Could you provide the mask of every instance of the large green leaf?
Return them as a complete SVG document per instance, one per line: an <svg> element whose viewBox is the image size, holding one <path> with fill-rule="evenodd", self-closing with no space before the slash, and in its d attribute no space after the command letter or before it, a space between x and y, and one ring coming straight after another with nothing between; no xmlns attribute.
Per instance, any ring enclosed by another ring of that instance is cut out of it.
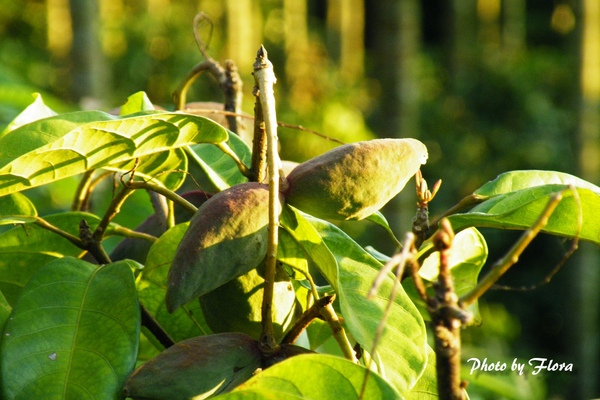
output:
<svg viewBox="0 0 600 400"><path fill-rule="evenodd" d="M341 230L330 223L308 216L288 207L281 222L284 227L307 253L336 291L346 326L352 335L367 351L371 350L376 332L383 315L394 280L391 274L386 277L375 299L368 300L367 295L382 265ZM426 366L426 349L427 343L424 322L416 307L404 291L400 289L394 301L382 336L379 342L375 359L380 360L380 371L402 394L412 388Z"/></svg>
<svg viewBox="0 0 600 400"><path fill-rule="evenodd" d="M190 163L199 166L206 179L213 187L208 189L214 191L221 191L236 184L246 182L247 178L242 174L234 161L227 155L214 145L202 143L190 146L190 150L188 153L190 156ZM235 134L229 133L227 144L245 165L249 166L251 162L251 152L248 146Z"/></svg>
<svg viewBox="0 0 600 400"><path fill-rule="evenodd" d="M21 290L38 269L53 259L69 256L79 257L85 252L66 239L50 231L32 223L28 223L0 234L0 289L6 297L10 304L14 304ZM44 217L44 220L56 227L75 236L79 235L79 223L83 218L93 230L97 226L100 220L96 215L80 212L67 212ZM114 225L110 224L106 232L107 236L112 234Z"/></svg>
<svg viewBox="0 0 600 400"><path fill-rule="evenodd" d="M37 211L33 203L24 195L20 193L14 193L6 196L0 197L0 225L12 224L16 224L33 221L37 215Z"/></svg>
<svg viewBox="0 0 600 400"><path fill-rule="evenodd" d="M123 171L125 172L135 170L135 176L142 178L147 181L152 180L160 183L167 188L174 191L182 185L187 175L187 170L188 160L184 150L180 148L176 148L170 150L154 153L136 160L130 160L105 166L104 169L118 172Z"/></svg>
<svg viewBox="0 0 600 400"><path fill-rule="evenodd" d="M33 93L35 101L22 111L0 134L0 138L9 132L21 126L36 120L56 115L56 113L45 104L40 93Z"/></svg>
<svg viewBox="0 0 600 400"><path fill-rule="evenodd" d="M99 111L77 111L40 119L38 119L32 116L29 123L21 125L17 128L6 132L0 137L0 166L4 167L13 160L29 152L44 146L64 136L81 125L96 121L108 121L116 119L118 117Z"/></svg>
<svg viewBox="0 0 600 400"><path fill-rule="evenodd" d="M174 345L143 365L135 371L129 379L125 387L125 394L133 399L156 400L183 400L193 398L198 400L207 398L214 394L230 390L249 378L261 364L261 354L258 347L258 343L248 336L241 333L223 333L192 338Z"/></svg>
<svg viewBox="0 0 600 400"><path fill-rule="evenodd" d="M271 399L275 400L286 399L345 400L358 399L362 388L366 370L362 367L347 360L334 356L319 354L308 354L292 357L263 371L241 385L232 392L216 398L226 400L249 399ZM376 374L370 373L367 378L363 399L382 399L389 400L401 398L400 394L388 383Z"/></svg>
<svg viewBox="0 0 600 400"><path fill-rule="evenodd" d="M122 388L135 363L139 336L140 314L130 260L99 266L68 257L50 262L44 266L26 286L6 325L1 348L2 387L4 399L115 399L120 398Z"/></svg>
<svg viewBox="0 0 600 400"><path fill-rule="evenodd" d="M130 115L136 113L145 111L154 110L154 106L150 100L147 96L145 92L141 91L129 96L126 103L120 107L120 115L123 116Z"/></svg>
<svg viewBox="0 0 600 400"><path fill-rule="evenodd" d="M0 143L0 195L7 194L37 186L89 170L103 167L175 148L187 146L197 143L219 143L227 140L228 136L227 131L217 124L203 117L173 113L153 113L116 120L102 120L80 124L66 120L64 115L41 120L23 126L11 132L0 139L15 139L6 147L1 146L6 143ZM60 132L54 136L55 140L48 142L40 147L33 147L29 138L21 145L23 136L51 134L56 131ZM53 127L46 130L44 125L51 122Z"/></svg>
<svg viewBox="0 0 600 400"><path fill-rule="evenodd" d="M6 299L0 291L0 344L4 335L3 335L5 323L7 322L12 309L8 303Z"/></svg>
<svg viewBox="0 0 600 400"><path fill-rule="evenodd" d="M559 184L547 184L547 185L532 187L494 196L475 207L467 213L451 215L449 219L454 230L458 231L472 226L502 229L526 229L532 226L540 216L553 194L563 191L563 198L549 219L547 225L541 230L551 234L568 237L575 237L579 233L578 218L581 214L583 223L579 238L600 244L600 194L588 189L582 188L576 189L579 201L574 197L572 190L568 190L567 186Z"/></svg>
<svg viewBox="0 0 600 400"><path fill-rule="evenodd" d="M192 302L181 307L172 313L167 312L165 301L167 286L167 275L178 245L188 228L189 222L176 225L163 234L151 247L146 260L146 264L138 283L139 299L175 341L179 341L210 332L204 320L200 306L198 301Z"/></svg>
<svg viewBox="0 0 600 400"><path fill-rule="evenodd" d="M521 170L517 171L511 171L501 174L495 179L485 184L473 193L480 198L486 198L517 191L537 186L552 184L572 185L579 188L585 188L600 193L599 187L577 177L569 174L554 171L536 170Z"/></svg>
<svg viewBox="0 0 600 400"><path fill-rule="evenodd" d="M407 399L422 400L436 400L440 397L438 396L437 383L436 355L433 349L429 346L427 346L427 365L423 373L416 384L406 396Z"/></svg>

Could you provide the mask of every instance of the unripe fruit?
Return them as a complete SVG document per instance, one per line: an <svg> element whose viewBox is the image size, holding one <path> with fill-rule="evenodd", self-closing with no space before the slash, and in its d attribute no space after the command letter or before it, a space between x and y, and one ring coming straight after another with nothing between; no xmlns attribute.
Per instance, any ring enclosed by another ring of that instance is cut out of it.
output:
<svg viewBox="0 0 600 400"><path fill-rule="evenodd" d="M296 167L287 177L289 184L285 197L287 203L316 217L337 220L363 219L377 211L402 190L407 182L427 160L427 150L424 144L415 139L376 139L341 146L305 162Z"/></svg>
<svg viewBox="0 0 600 400"><path fill-rule="evenodd" d="M261 319L264 280L260 273L260 266L200 297L200 303L205 320L214 333L229 332L241 332L247 334L255 339L259 338L262 331ZM296 299L294 289L290 280L286 279L275 282L272 309L273 324L275 339L279 340L294 319ZM264 268L264 263L260 265Z"/></svg>
<svg viewBox="0 0 600 400"><path fill-rule="evenodd" d="M268 186L253 182L249 182L234 186L213 196L200 207L190 222L190 225L178 247L169 272L166 300L167 309L172 312L180 306L257 267L265 259L267 248L268 201Z"/></svg>

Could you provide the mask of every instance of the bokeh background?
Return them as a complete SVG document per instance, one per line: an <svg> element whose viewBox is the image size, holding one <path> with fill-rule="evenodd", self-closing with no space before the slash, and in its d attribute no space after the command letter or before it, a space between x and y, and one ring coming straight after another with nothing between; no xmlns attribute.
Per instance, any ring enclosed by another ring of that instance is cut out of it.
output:
<svg viewBox="0 0 600 400"><path fill-rule="evenodd" d="M244 110L252 114L252 64L259 45L264 44L275 67L278 119L291 125L301 125L346 143L376 137L417 137L428 145L430 158L422 173L430 183L442 178L442 189L429 209L437 216L502 171L522 169L545 169L569 172L600 185L600 0L591 0L175 0L0 0L0 129L32 101L31 92L42 92L45 102L59 112L80 109L113 109L137 91L145 91L154 103L172 110L172 93L189 70L203 59L194 39L192 22L195 14L203 10L214 22L211 36L207 25L200 29L211 57L219 61L234 60L244 81ZM548 284L529 292L492 291L482 300L483 325L465 330L465 359L472 356L493 361L540 357L573 364L575 372L547 372L525 378L509 373L464 376L472 382L471 399L521 398L586 399L600 396L600 280L598 248L583 243L580 250ZM536 240L502 283L515 286L530 285L543 279L571 244L545 235ZM301 162L337 144L301 130L284 128L279 131L282 158ZM416 199L410 189L383 209L397 234L409 229ZM68 180L34 193L48 212L68 208L74 181ZM388 254L395 249L377 228L363 224L344 227L363 244L372 244ZM190 90L189 101L224 101L217 83L208 75L202 75ZM483 231L490 248L490 262L501 256L519 233ZM149 206L137 205L147 199L133 197L121 221L133 226L151 213Z"/></svg>

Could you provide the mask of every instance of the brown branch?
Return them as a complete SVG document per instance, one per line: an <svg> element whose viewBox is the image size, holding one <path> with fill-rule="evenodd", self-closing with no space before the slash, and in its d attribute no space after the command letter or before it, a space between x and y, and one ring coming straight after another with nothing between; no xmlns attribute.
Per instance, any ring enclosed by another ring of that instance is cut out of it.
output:
<svg viewBox="0 0 600 400"><path fill-rule="evenodd" d="M460 355L461 347L460 330L463 324L461 314L468 315L460 308L458 297L454 290L454 285L449 265L449 257L454 235L448 220L444 219L440 223L440 228L433 237L434 248L440 253L440 268L437 282L434 283L435 291L435 297L428 299L427 308L432 320L434 332L438 394L440 399L462 400L464 396L463 387L460 377L460 370L461 362Z"/></svg>
<svg viewBox="0 0 600 400"><path fill-rule="evenodd" d="M321 314L320 310L328 305L333 303L336 295L328 295L330 296L325 296L315 301L312 306L307 309L294 324L292 328L289 330L281 341L281 344L291 344L295 342L301 334L310 324L315 318L321 318Z"/></svg>
<svg viewBox="0 0 600 400"><path fill-rule="evenodd" d="M258 86L254 86L253 94L255 97L254 116L254 122L253 145L249 181L262 182L266 179L266 173L267 165L266 161L267 149L267 137L264 118L260 98L260 93Z"/></svg>

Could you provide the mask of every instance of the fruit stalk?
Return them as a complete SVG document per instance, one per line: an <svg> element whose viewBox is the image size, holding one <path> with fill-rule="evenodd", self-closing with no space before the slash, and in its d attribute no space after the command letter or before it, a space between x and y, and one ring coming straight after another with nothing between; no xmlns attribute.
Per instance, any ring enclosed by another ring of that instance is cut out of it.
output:
<svg viewBox="0 0 600 400"><path fill-rule="evenodd" d="M268 59L266 50L261 44L254 65L254 75L259 91L259 96L264 118L267 137L267 164L269 179L269 203L268 246L264 278L265 280L262 307L262 332L260 340L261 346L266 350L276 350L278 346L275 340L272 316L272 312L274 293L274 285L276 270L276 259L278 243L278 229L280 209L279 196L279 157L277 151L277 124L273 86L276 80L272 64Z"/></svg>

